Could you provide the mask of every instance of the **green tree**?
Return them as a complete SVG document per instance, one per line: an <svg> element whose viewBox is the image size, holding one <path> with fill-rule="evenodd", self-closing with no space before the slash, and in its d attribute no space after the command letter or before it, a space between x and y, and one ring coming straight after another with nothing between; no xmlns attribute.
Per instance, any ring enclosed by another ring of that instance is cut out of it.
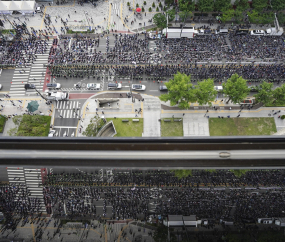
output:
<svg viewBox="0 0 285 242"><path fill-rule="evenodd" d="M157 6L156 11L157 12L159 12L159 8Z"/></svg>
<svg viewBox="0 0 285 242"><path fill-rule="evenodd" d="M179 179L190 176L192 176L192 170L182 169L184 170L172 170L170 171L174 172L174 176L178 178Z"/></svg>
<svg viewBox="0 0 285 242"><path fill-rule="evenodd" d="M285 1L283 0L271 0L271 4L273 9L279 11L281 11L285 9Z"/></svg>
<svg viewBox="0 0 285 242"><path fill-rule="evenodd" d="M254 95L256 102L261 103L266 106L267 105L271 104L273 100L273 92L272 87L273 89L273 83L270 83L263 81L263 83L258 86L257 85L257 89L258 93Z"/></svg>
<svg viewBox="0 0 285 242"><path fill-rule="evenodd" d="M193 16L192 12L188 11L181 11L180 13L179 11L179 16L181 20L185 23L185 22L189 17Z"/></svg>
<svg viewBox="0 0 285 242"><path fill-rule="evenodd" d="M253 8L257 11L260 12L267 8L268 4L268 0L256 0L252 1Z"/></svg>
<svg viewBox="0 0 285 242"><path fill-rule="evenodd" d="M142 8L142 12L145 12L145 10L143 6Z"/></svg>
<svg viewBox="0 0 285 242"><path fill-rule="evenodd" d="M172 9L167 11L168 17L168 21L170 22L174 20L175 18L175 9Z"/></svg>
<svg viewBox="0 0 285 242"><path fill-rule="evenodd" d="M100 117L96 116L90 120L90 122L85 130L85 131L82 132L83 135L89 137L95 137L100 129L104 124L103 120Z"/></svg>
<svg viewBox="0 0 285 242"><path fill-rule="evenodd" d="M179 0L179 10L182 11L186 11L191 12L195 10L195 1L189 0Z"/></svg>
<svg viewBox="0 0 285 242"><path fill-rule="evenodd" d="M276 87L278 88L274 89L273 94L273 102L271 103L276 104L278 104L279 103L283 105L284 105L285 101L285 84L284 84L280 87Z"/></svg>
<svg viewBox="0 0 285 242"><path fill-rule="evenodd" d="M155 7L155 3L153 1L152 7L154 8Z"/></svg>
<svg viewBox="0 0 285 242"><path fill-rule="evenodd" d="M167 22L166 17L165 15L161 13L158 13L153 16L153 21L154 23L157 27L158 28L161 30L162 30L167 27Z"/></svg>
<svg viewBox="0 0 285 242"><path fill-rule="evenodd" d="M244 11L250 8L248 1L249 0L238 0L235 2L235 6L236 5L238 10L243 11Z"/></svg>
<svg viewBox="0 0 285 242"><path fill-rule="evenodd" d="M283 13L278 13L277 15L278 21L280 25L285 25L285 14Z"/></svg>
<svg viewBox="0 0 285 242"><path fill-rule="evenodd" d="M15 136L17 133L18 127L16 127L9 129L8 132L7 132L9 136Z"/></svg>
<svg viewBox="0 0 285 242"><path fill-rule="evenodd" d="M260 16L258 11L254 9L255 10L250 11L252 12L247 12L249 19L249 21L252 23L259 24L263 21L262 20Z"/></svg>
<svg viewBox="0 0 285 242"><path fill-rule="evenodd" d="M168 92L167 94L163 94L159 97L161 101L170 101L170 105L173 106L178 104L178 107L182 109L186 109L190 107L190 102L195 102L196 100L195 90L194 89L190 79L191 77L186 75L179 72L173 76L175 77L164 84L168 87Z"/></svg>
<svg viewBox="0 0 285 242"><path fill-rule="evenodd" d="M152 8L150 6L149 8L149 12L152 12Z"/></svg>
<svg viewBox="0 0 285 242"><path fill-rule="evenodd" d="M145 6L147 4L145 0L144 3Z"/></svg>
<svg viewBox="0 0 285 242"><path fill-rule="evenodd" d="M234 16L235 10L233 9L229 9L224 12L223 13L221 19L222 22L224 23L231 20Z"/></svg>
<svg viewBox="0 0 285 242"><path fill-rule="evenodd" d="M214 88L214 80L212 79L206 79L208 80L199 81L195 87L195 92L196 98L200 106L201 105L207 105L211 106L213 101L215 100L217 93L217 92Z"/></svg>
<svg viewBox="0 0 285 242"><path fill-rule="evenodd" d="M233 74L227 81L226 83L223 83L223 93L227 95L228 97L227 104L230 100L234 103L239 103L244 100L247 96L249 92L249 88L247 86L247 81L237 74Z"/></svg>
<svg viewBox="0 0 285 242"><path fill-rule="evenodd" d="M214 5L214 10L217 11L222 12L226 11L231 8L231 0L215 0Z"/></svg>
<svg viewBox="0 0 285 242"><path fill-rule="evenodd" d="M139 7L139 4L137 2L136 7Z"/></svg>
<svg viewBox="0 0 285 242"><path fill-rule="evenodd" d="M159 3L159 7L162 8L162 5L160 1Z"/></svg>
<svg viewBox="0 0 285 242"><path fill-rule="evenodd" d="M168 229L167 227L163 225L160 225L156 228L158 229L154 232L154 234L153 238L155 242L163 242L168 241ZM175 235L172 233L170 233L170 242L175 242L177 241Z"/></svg>
<svg viewBox="0 0 285 242"><path fill-rule="evenodd" d="M235 176L240 178L241 176L245 174L249 171L251 170L248 169L233 169L229 170L233 173L234 173Z"/></svg>
<svg viewBox="0 0 285 242"><path fill-rule="evenodd" d="M210 0L198 0L198 8L200 12L209 12L213 11L214 5L214 1Z"/></svg>

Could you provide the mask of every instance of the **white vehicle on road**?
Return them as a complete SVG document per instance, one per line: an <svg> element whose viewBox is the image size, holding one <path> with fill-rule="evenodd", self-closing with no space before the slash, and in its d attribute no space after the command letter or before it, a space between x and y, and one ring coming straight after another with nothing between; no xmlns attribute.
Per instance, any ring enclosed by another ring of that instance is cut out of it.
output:
<svg viewBox="0 0 285 242"><path fill-rule="evenodd" d="M144 91L146 88L146 86L145 85L137 84L132 84L132 90Z"/></svg>
<svg viewBox="0 0 285 242"><path fill-rule="evenodd" d="M98 83L88 83L87 85L87 89L90 90L99 90L100 88L100 84Z"/></svg>
<svg viewBox="0 0 285 242"><path fill-rule="evenodd" d="M48 137L54 137L56 132L56 130L50 130L48 134Z"/></svg>
<svg viewBox="0 0 285 242"><path fill-rule="evenodd" d="M253 30L249 33L252 35L260 35L258 36L263 35L264 36L265 35L265 31L263 30Z"/></svg>

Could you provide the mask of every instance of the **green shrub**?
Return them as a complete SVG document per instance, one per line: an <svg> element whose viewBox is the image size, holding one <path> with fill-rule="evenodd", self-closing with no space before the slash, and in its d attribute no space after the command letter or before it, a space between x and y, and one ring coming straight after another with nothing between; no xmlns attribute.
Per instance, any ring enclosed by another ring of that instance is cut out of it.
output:
<svg viewBox="0 0 285 242"><path fill-rule="evenodd" d="M139 7L139 4L137 2L136 7Z"/></svg>
<svg viewBox="0 0 285 242"><path fill-rule="evenodd" d="M152 8L150 6L149 11L150 12L152 12Z"/></svg>
<svg viewBox="0 0 285 242"><path fill-rule="evenodd" d="M285 119L285 115L282 115L281 118L282 120Z"/></svg>
<svg viewBox="0 0 285 242"><path fill-rule="evenodd" d="M155 7L155 3L153 1L152 7L154 8Z"/></svg>
<svg viewBox="0 0 285 242"><path fill-rule="evenodd" d="M130 6L130 2L127 2L127 6Z"/></svg>
<svg viewBox="0 0 285 242"><path fill-rule="evenodd" d="M159 7L162 8L162 5L160 1L159 3Z"/></svg>
<svg viewBox="0 0 285 242"><path fill-rule="evenodd" d="M145 12L145 10L143 6L142 8L142 12Z"/></svg>
<svg viewBox="0 0 285 242"><path fill-rule="evenodd" d="M2 133L4 128L5 123L7 119L5 116L1 115L0 116L0 133Z"/></svg>
<svg viewBox="0 0 285 242"><path fill-rule="evenodd" d="M159 12L159 8L157 6L156 11L157 12Z"/></svg>
<svg viewBox="0 0 285 242"><path fill-rule="evenodd" d="M168 11L167 10L166 6L164 6L163 9L164 12Z"/></svg>
<svg viewBox="0 0 285 242"><path fill-rule="evenodd" d="M143 4L146 5L147 4L145 0Z"/></svg>

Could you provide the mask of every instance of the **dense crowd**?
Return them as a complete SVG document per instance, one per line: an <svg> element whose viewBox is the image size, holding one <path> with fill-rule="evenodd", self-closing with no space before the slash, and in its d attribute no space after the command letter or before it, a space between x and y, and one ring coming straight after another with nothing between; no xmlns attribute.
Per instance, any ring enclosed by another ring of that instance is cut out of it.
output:
<svg viewBox="0 0 285 242"><path fill-rule="evenodd" d="M245 219L256 220L262 218L280 217L285 209L285 181L284 170L251 170L238 177L232 171L224 170L192 170L192 174L182 178L178 178L178 173L174 171L161 171L157 170L149 171L136 170L130 171L124 170L108 172L104 174L103 170L95 170L91 172L63 173L51 173L43 178L43 199L31 196L31 188L16 182L0 186L0 210L7 220L1 230L2 234L7 230L15 231L21 222L23 227L28 221L39 224L36 231L36 237L40 239L45 229L51 221L42 221L41 216L42 212L52 213L54 218L75 219L93 219L100 220L107 217L111 220L132 219L147 221L152 217L157 218L166 216L170 214L181 215L196 215L198 219L211 219L215 221L233 219L236 224L243 224ZM61 225L56 221L53 227L57 227L50 239L60 232ZM31 216L31 220L27 219Z"/></svg>
<svg viewBox="0 0 285 242"><path fill-rule="evenodd" d="M155 80L163 78L171 78L178 72L183 73L187 75L191 75L191 81L193 81L211 78L217 81L222 81L231 77L231 75L236 73L246 79L253 82L259 82L265 80L278 83L285 79L285 64L255 65L251 64L243 65L232 64L218 65L204 65L190 64L188 65L165 65L131 66L126 66L108 65L104 66L90 65L89 66L83 65L74 65L70 66L58 65L54 66L49 64L49 72L52 76L69 78L70 77L81 77L96 78L100 79L106 74L115 75L115 80L128 77L129 78L133 75L134 78L143 78Z"/></svg>

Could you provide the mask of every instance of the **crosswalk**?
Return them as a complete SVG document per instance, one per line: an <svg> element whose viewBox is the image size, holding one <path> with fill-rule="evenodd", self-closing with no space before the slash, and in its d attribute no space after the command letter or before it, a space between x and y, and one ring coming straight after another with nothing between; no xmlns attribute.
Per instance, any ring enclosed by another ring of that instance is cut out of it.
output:
<svg viewBox="0 0 285 242"><path fill-rule="evenodd" d="M27 95L28 96L33 95L37 95L37 92L33 89L29 89L25 90L24 85L28 83L33 84L34 84L37 90L39 91L43 91L44 79L45 79L46 67L43 66L48 63L49 52L50 48L48 48L47 49L44 54L36 54L37 58L34 62L33 64L30 64L25 67L20 67L15 68L14 75L13 75L11 87L9 93L10 96L14 97ZM49 47L52 45L53 41L53 39L52 39L47 42Z"/></svg>
<svg viewBox="0 0 285 242"><path fill-rule="evenodd" d="M34 169L19 167L7 167L7 171L9 183L12 184L20 184L23 188L27 188L29 192L28 198L37 198L40 202L40 211L42 212L46 212L46 210L43 197L43 190L40 184L42 184L41 171L41 169ZM20 195L21 194L17 194L15 200L17 200Z"/></svg>
<svg viewBox="0 0 285 242"><path fill-rule="evenodd" d="M57 102L56 107L55 118L79 118L80 114L81 116L81 111L79 105L80 104L79 101L60 101L62 102Z"/></svg>

